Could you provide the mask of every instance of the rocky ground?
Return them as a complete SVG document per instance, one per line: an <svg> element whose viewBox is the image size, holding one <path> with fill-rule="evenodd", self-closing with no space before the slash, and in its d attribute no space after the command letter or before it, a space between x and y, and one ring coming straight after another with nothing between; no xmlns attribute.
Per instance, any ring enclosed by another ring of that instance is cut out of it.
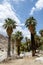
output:
<svg viewBox="0 0 43 65"><path fill-rule="evenodd" d="M17 58L14 57L11 60L7 60L8 61L0 62L0 65L43 65L43 52L41 51L41 53L40 54L38 54L38 56L35 56L35 57L30 56L32 55L31 52L28 53L24 53L24 55L21 54L20 56L22 55L23 56L23 58L19 58L18 60ZM2 35L0 35L0 49L2 50L0 51L0 61L2 61L2 59L6 58L5 56L6 56L6 52L3 51L4 48L7 48L7 42L8 42L8 39ZM1 51L3 51L2 53ZM2 48L2 49L1 48Z"/></svg>
<svg viewBox="0 0 43 65"><path fill-rule="evenodd" d="M24 57L22 54L23 57L15 58L15 56L13 56L10 60L8 59L2 62L0 62L0 65L43 65L43 55L39 54L37 55L39 56L32 57L31 52L27 53L29 52L25 53Z"/></svg>
<svg viewBox="0 0 43 65"><path fill-rule="evenodd" d="M35 56L34 58L30 56L31 57L25 57L21 59L13 59L6 62L4 62L0 63L0 65L43 65L43 62L34 60L37 58Z"/></svg>

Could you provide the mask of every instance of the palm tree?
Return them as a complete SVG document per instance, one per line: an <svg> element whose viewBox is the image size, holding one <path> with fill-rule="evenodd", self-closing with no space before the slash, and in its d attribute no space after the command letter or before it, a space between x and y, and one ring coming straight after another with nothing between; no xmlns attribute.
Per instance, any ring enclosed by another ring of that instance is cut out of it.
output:
<svg viewBox="0 0 43 65"><path fill-rule="evenodd" d="M12 19L9 18L5 19L5 22L3 26L6 30L8 37L8 57L12 56L10 55L11 47L11 35L13 31L14 28L15 30L16 26L16 22Z"/></svg>
<svg viewBox="0 0 43 65"><path fill-rule="evenodd" d="M19 56L20 54L20 48L21 42L23 38L22 32L18 31L15 33L16 44L17 48L17 52Z"/></svg>
<svg viewBox="0 0 43 65"><path fill-rule="evenodd" d="M21 47L20 48L22 52L26 51L26 44L25 43L21 43Z"/></svg>
<svg viewBox="0 0 43 65"><path fill-rule="evenodd" d="M38 50L41 45L40 40L40 36L39 35L35 35L35 43L36 47L35 45L37 51L37 48Z"/></svg>
<svg viewBox="0 0 43 65"><path fill-rule="evenodd" d="M40 35L43 36L43 29L39 31Z"/></svg>
<svg viewBox="0 0 43 65"><path fill-rule="evenodd" d="M43 29L39 31L39 32L41 36L40 37L40 41L43 45Z"/></svg>
<svg viewBox="0 0 43 65"><path fill-rule="evenodd" d="M36 19L33 17L31 17L27 19L25 23L26 27L28 27L29 31L30 29L31 35L31 42L32 52L32 56L36 55L35 54L35 42L34 38L36 25Z"/></svg>
<svg viewBox="0 0 43 65"><path fill-rule="evenodd" d="M29 37L25 37L27 49L27 51L29 51L30 39L27 38Z"/></svg>
<svg viewBox="0 0 43 65"><path fill-rule="evenodd" d="M40 39L41 47L40 47L43 51L43 29L42 29L39 31L40 35Z"/></svg>
<svg viewBox="0 0 43 65"><path fill-rule="evenodd" d="M15 39L15 35L13 33L11 37L12 45L12 54L14 54L14 47Z"/></svg>

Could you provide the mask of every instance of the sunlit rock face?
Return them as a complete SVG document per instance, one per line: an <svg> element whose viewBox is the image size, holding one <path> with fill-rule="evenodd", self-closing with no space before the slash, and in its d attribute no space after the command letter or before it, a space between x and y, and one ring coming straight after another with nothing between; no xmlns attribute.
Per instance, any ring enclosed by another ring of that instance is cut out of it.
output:
<svg viewBox="0 0 43 65"><path fill-rule="evenodd" d="M7 49L8 39L8 38L0 34L0 50L3 49Z"/></svg>

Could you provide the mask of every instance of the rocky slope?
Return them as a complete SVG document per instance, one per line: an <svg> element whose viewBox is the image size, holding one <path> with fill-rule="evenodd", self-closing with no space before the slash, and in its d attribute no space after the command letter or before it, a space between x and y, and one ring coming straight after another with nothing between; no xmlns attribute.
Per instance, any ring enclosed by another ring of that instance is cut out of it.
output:
<svg viewBox="0 0 43 65"><path fill-rule="evenodd" d="M4 49L7 48L8 38L4 36L1 34L0 35L0 49Z"/></svg>

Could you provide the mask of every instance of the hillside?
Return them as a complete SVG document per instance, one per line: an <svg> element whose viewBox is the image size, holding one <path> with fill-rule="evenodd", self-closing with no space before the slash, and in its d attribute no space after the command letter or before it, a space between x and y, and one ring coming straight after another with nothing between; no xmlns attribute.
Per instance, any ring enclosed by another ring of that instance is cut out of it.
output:
<svg viewBox="0 0 43 65"><path fill-rule="evenodd" d="M2 48L3 49L7 48L7 44L8 40L7 37L6 37L1 34L0 35L0 50Z"/></svg>

